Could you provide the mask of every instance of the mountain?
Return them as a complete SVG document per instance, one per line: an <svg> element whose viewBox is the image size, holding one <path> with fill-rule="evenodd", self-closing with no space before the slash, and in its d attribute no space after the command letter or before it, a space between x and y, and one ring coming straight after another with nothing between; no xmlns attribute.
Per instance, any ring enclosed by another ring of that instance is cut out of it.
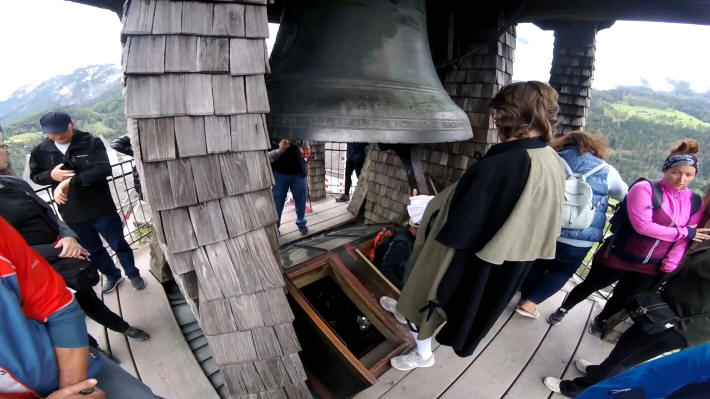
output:
<svg viewBox="0 0 710 399"><path fill-rule="evenodd" d="M95 65L79 68L70 74L56 76L35 86L26 86L15 91L8 99L0 102L0 125L4 126L22 119L33 114L60 107L89 105L120 94L122 71L120 66L111 64Z"/></svg>
<svg viewBox="0 0 710 399"><path fill-rule="evenodd" d="M639 177L660 178L662 174L660 168L669 150L683 138L694 138L701 143L699 158L701 162L698 176L690 187L698 192L704 192L710 177L710 93L696 93L684 86L678 84L674 90L669 92L657 92L645 87L621 87L616 89L603 91L593 91L587 126L587 130L600 133L606 137L613 151L610 161L620 172L626 182L631 183Z"/></svg>

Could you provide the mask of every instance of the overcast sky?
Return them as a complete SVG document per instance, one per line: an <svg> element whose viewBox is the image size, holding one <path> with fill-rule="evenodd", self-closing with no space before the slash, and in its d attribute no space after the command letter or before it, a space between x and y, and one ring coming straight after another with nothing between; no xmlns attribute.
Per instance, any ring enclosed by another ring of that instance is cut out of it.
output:
<svg viewBox="0 0 710 399"><path fill-rule="evenodd" d="M60 0L0 0L0 102L22 86L36 84L55 75L66 74L82 66L109 63L119 64L121 49L119 38L121 27L120 21L113 12ZM668 90L672 88L669 80L686 80L694 90L702 92L710 90L710 52L705 49L710 40L710 27L706 26L621 21L597 35L597 56L593 88L609 89L619 85L636 85L645 84L657 90ZM514 69L514 80L548 80L552 56L553 34L549 31L543 31L530 24L520 24L517 29L518 37Z"/></svg>

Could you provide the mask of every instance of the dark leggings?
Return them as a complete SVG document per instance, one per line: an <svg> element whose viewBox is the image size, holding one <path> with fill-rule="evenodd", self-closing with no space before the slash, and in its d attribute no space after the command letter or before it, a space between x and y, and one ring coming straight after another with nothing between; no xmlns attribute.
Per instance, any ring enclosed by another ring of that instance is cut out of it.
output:
<svg viewBox="0 0 710 399"><path fill-rule="evenodd" d="M75 292L75 299L87 316L89 317L98 323L112 330L123 334L129 326L129 324L117 314L110 310L97 296L93 289L86 289Z"/></svg>
<svg viewBox="0 0 710 399"><path fill-rule="evenodd" d="M661 354L688 346L685 339L674 327L657 334L649 334L634 325L624 332L608 357L599 365L588 366L586 376L576 378L572 380L561 381L560 388L562 393L568 396L575 396L591 386Z"/></svg>
<svg viewBox="0 0 710 399"><path fill-rule="evenodd" d="M659 280L661 276L655 275L651 275L613 268L607 266L594 260L590 272L583 282L577 285L569 294L560 307L568 311L591 294L610 285L615 282L618 282L613 291L611 297L597 317L598 319L603 321L625 308L627 301L637 295L652 288Z"/></svg>

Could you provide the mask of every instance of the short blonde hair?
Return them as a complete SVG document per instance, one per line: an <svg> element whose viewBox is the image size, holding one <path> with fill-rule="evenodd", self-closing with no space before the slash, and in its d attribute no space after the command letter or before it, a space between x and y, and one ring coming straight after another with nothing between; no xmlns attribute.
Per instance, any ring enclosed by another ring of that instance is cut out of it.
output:
<svg viewBox="0 0 710 399"><path fill-rule="evenodd" d="M558 94L553 88L546 84L538 81L514 82L503 86L498 93L490 102L490 107L493 111L492 115L497 127L499 135L503 140L514 138L524 138L528 136L531 130L539 130L542 141L549 142L556 131L557 121L557 115L559 111Z"/></svg>

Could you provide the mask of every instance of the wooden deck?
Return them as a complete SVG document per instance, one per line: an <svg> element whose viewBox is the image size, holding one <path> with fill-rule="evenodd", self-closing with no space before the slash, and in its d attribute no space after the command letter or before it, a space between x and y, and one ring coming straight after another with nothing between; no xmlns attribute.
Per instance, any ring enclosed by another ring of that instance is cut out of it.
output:
<svg viewBox="0 0 710 399"><path fill-rule="evenodd" d="M601 304L591 300L586 300L575 307L560 325L552 327L544 320L561 302L567 292L561 291L540 306L541 317L535 320L523 317L513 311L519 298L514 299L477 348L473 355L466 358L460 358L449 348L435 344L436 363L432 368L417 369L407 372L390 369L381 376L377 384L355 396L356 399L384 398L389 399L437 398L488 399L531 399L564 398L559 395L554 395L542 384L542 379L547 376L571 378L581 375L571 362L579 357L595 362L603 360L614 346L588 333L586 329L593 318L601 309Z"/></svg>
<svg viewBox="0 0 710 399"><path fill-rule="evenodd" d="M307 206L312 206L312 212L306 212L307 226L309 230L308 234L303 235L299 232L295 222L296 218L295 205L287 203L284 208L282 213L280 231L280 245L282 246L287 244L334 228L338 226L352 221L355 217L347 210L348 202L336 202L334 197L329 196L324 199L307 204Z"/></svg>
<svg viewBox="0 0 710 399"><path fill-rule="evenodd" d="M132 325L143 329L151 335L151 339L141 342L130 339L121 334L108 330L87 317L87 325L90 334L96 338L101 348L110 351L120 362L121 367L141 380L152 389L154 393L167 399L220 399L200 367L183 336L174 316L162 285L149 273L149 249L147 245L135 251L136 265L141 271L147 285L145 289L136 292L131 289L129 281L124 281L115 292L103 296L103 300L109 308L120 315ZM100 296L100 284L95 287Z"/></svg>
<svg viewBox="0 0 710 399"><path fill-rule="evenodd" d="M356 399L384 398L388 399L437 398L513 399L564 398L558 395L551 395L542 383L544 376L572 378L580 375L571 362L580 357L594 362L603 361L613 346L586 332L588 325L601 308L601 304L594 300L586 300L575 307L559 326L550 327L544 319L561 301L574 284L571 280L563 290L540 306L541 317L535 320L519 316L513 311L518 298L514 298L471 357L460 358L449 348L434 344L436 363L434 367L403 372L393 369L386 371L375 385L356 395ZM170 399L195 398L215 399L219 397L195 359L176 322L163 288L148 271L149 255L146 247L136 250L136 261L148 283L145 291L133 292L127 280L113 293L104 296L105 303L133 325L145 329L153 336L147 342L137 342L101 327L87 318L90 333L96 337L102 348L109 349L121 362L121 366L151 387L156 394ZM323 207L315 210L320 214L343 208L343 204L335 204L333 200L322 202Z"/></svg>

